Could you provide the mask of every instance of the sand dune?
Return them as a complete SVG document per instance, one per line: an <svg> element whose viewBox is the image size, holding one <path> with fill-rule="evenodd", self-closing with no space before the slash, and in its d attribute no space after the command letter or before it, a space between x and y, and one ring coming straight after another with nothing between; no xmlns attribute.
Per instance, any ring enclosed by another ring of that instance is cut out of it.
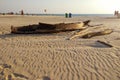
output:
<svg viewBox="0 0 120 80"><path fill-rule="evenodd" d="M2 32L5 34L0 34L0 79L6 80L6 74L8 79L8 80L12 79L19 80L120 80L120 36L119 34L120 30L120 26L119 19L110 19L95 17L74 17L71 19L66 19L62 17L55 17L48 16L50 17L22 16L0 16L0 32ZM70 22L76 22L80 20L85 20L89 19L94 20L90 23L92 24L103 24L114 30L113 34L102 36L97 36L90 39L86 39L78 38L71 40L67 40L72 34L73 36L74 30L73 32L49 34L30 34L26 35L22 34L18 35L14 34L10 34L10 25L17 26L32 24L38 23L39 22L58 23L63 21ZM113 46L114 47L110 47L102 43L98 42L97 43L98 39L105 42Z"/></svg>

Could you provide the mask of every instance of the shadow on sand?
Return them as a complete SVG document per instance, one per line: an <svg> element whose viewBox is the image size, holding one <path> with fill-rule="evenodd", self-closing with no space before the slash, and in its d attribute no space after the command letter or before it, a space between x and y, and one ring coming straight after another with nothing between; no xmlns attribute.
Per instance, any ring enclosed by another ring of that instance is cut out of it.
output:
<svg viewBox="0 0 120 80"><path fill-rule="evenodd" d="M41 33L43 34L14 34L10 33L8 34L1 34L0 37L2 39L15 37L23 36L24 37L31 36L35 37L36 35L36 37L40 36L44 36L42 35L47 36L52 36L50 35L55 36L53 34L55 33L51 34L43 33L45 34Z"/></svg>
<svg viewBox="0 0 120 80"><path fill-rule="evenodd" d="M56 36L56 34L52 35L54 34L2 34L1 36L0 34L0 39L3 39L17 37L30 37L28 36L33 37L47 36ZM114 47L112 45L103 41L97 40L99 41L96 41L90 42L86 44L87 43L84 44L83 42L84 46L88 46L96 48L109 48ZM71 42L71 41L70 40L70 42Z"/></svg>

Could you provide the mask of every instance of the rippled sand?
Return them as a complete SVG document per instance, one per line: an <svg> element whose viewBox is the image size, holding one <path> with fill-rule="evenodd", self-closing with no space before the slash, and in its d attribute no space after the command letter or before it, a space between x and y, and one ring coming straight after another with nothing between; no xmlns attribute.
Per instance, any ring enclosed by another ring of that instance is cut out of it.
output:
<svg viewBox="0 0 120 80"><path fill-rule="evenodd" d="M74 17L70 19L67 19L63 17L53 16L0 16L0 79L8 80L7 79L7 78L11 79L20 80L120 80L120 19L113 18L97 17ZM72 40L67 40L67 37L68 38L75 33L75 31L58 33L50 34L26 34L28 35L22 34L10 34L10 29L11 25L18 27L19 26L27 25L32 24L36 24L39 22L53 23L72 22L77 22L87 20L89 19L92 20L90 24L91 25L102 24L107 27L114 30L114 32L108 35L101 36L97 36L89 39L76 38ZM103 41L113 46L114 47L111 47L102 43L98 42L98 40Z"/></svg>

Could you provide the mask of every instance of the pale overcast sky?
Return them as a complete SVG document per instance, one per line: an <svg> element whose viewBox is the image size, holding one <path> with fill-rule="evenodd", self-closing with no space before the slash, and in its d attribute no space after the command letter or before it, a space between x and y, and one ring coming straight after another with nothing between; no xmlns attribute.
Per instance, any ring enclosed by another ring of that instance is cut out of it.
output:
<svg viewBox="0 0 120 80"><path fill-rule="evenodd" d="M20 10L24 10L25 13L44 13L44 9L47 9L47 13L62 13L69 12L79 14L100 14L102 13L111 14L115 11L113 10L120 10L120 0L0 0L0 12L11 12L11 11L15 12L19 12Z"/></svg>

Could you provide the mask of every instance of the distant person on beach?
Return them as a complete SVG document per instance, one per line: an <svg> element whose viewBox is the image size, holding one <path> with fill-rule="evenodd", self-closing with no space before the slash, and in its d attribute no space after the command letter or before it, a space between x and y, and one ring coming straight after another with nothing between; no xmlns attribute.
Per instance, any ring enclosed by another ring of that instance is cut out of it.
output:
<svg viewBox="0 0 120 80"><path fill-rule="evenodd" d="M21 15L24 15L24 11L22 9L21 11Z"/></svg>
<svg viewBox="0 0 120 80"><path fill-rule="evenodd" d="M119 11L115 11L114 14L114 16L117 16L117 18L120 18L120 14Z"/></svg>
<svg viewBox="0 0 120 80"><path fill-rule="evenodd" d="M45 8L44 10L45 14L47 14L47 10Z"/></svg>
<svg viewBox="0 0 120 80"><path fill-rule="evenodd" d="M115 9L114 14L115 17L117 13L117 12Z"/></svg>
<svg viewBox="0 0 120 80"><path fill-rule="evenodd" d="M118 15L119 11L115 11L114 14L115 16Z"/></svg>
<svg viewBox="0 0 120 80"><path fill-rule="evenodd" d="M65 13L65 18L68 18L68 13Z"/></svg>
<svg viewBox="0 0 120 80"><path fill-rule="evenodd" d="M72 16L71 12L70 14L69 12L69 18L73 17Z"/></svg>

